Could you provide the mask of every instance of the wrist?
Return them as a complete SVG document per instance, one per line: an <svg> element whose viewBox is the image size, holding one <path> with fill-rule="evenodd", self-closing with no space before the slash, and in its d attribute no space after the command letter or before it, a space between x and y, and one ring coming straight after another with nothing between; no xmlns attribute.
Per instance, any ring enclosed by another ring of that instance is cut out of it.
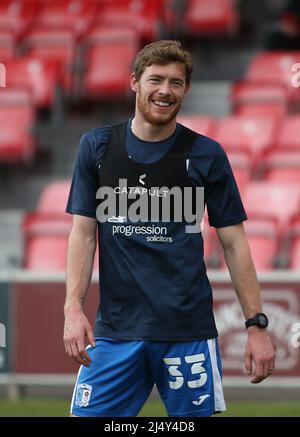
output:
<svg viewBox="0 0 300 437"><path fill-rule="evenodd" d="M259 334L262 334L267 333L267 329L265 328L263 328L263 329L256 326L252 326L248 328L247 327L247 331L246 329L248 336Z"/></svg>
<svg viewBox="0 0 300 437"><path fill-rule="evenodd" d="M71 312L83 312L83 304L82 300L78 299L74 299L70 300L66 300L64 307L64 313L65 315Z"/></svg>
<svg viewBox="0 0 300 437"><path fill-rule="evenodd" d="M248 330L249 329L252 327L256 327L261 330L263 330L267 328L268 326L268 318L264 313L260 312L261 313L258 313L252 317L251 317L245 321L245 326Z"/></svg>

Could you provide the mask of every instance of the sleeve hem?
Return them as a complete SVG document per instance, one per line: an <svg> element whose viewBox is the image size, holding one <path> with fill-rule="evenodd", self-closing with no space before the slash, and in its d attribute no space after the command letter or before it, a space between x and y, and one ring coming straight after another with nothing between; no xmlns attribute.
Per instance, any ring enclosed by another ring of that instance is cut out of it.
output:
<svg viewBox="0 0 300 437"><path fill-rule="evenodd" d="M227 222L215 224L211 223L209 223L211 227L220 228L234 225L239 224L249 219L248 218L248 217L244 215L239 217L238 217Z"/></svg>
<svg viewBox="0 0 300 437"><path fill-rule="evenodd" d="M73 214L75 214L85 216L91 218L96 219L96 218L95 214L88 212L79 210L69 209L70 208L66 209L66 213Z"/></svg>

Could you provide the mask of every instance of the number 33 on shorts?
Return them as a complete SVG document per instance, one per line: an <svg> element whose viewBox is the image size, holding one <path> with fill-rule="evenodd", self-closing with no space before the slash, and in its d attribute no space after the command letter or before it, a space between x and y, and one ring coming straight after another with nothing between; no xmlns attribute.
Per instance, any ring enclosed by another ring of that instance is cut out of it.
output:
<svg viewBox="0 0 300 437"><path fill-rule="evenodd" d="M218 358L218 354L217 343L215 339L206 341L193 343L193 347L189 346L176 346L178 353L164 355L162 361L165 369L164 374L164 381L160 380L158 387L170 416L208 416L226 409L223 394L221 378L221 364ZM186 353L188 349L194 349L192 353Z"/></svg>
<svg viewBox="0 0 300 437"><path fill-rule="evenodd" d="M198 388L204 385L207 381L207 373L205 369L202 364L205 360L205 357L203 353L200 354L187 356L184 357L185 363L191 364L191 375L199 375L198 379L186 380L187 384L189 388ZM163 360L165 364L169 366L168 371L171 376L175 378L175 380L169 380L169 387L174 390L178 389L182 387L184 383L184 377L182 373L179 368L182 363L180 357L175 357L171 358L164 358Z"/></svg>

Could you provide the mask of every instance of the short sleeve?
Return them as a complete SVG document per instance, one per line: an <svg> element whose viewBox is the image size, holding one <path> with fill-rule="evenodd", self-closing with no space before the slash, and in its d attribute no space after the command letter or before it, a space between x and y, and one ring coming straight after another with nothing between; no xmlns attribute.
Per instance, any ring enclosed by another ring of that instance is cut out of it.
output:
<svg viewBox="0 0 300 437"><path fill-rule="evenodd" d="M212 226L217 228L222 227L229 226L240 223L248 219L243 206L239 191L235 179L227 156L222 147L218 144L215 157L205 181L205 187L204 192L208 215L209 223Z"/></svg>
<svg viewBox="0 0 300 437"><path fill-rule="evenodd" d="M97 207L96 194L98 187L97 169L93 147L89 138L88 139L85 133L80 140L72 181L70 192L66 208L66 212L73 214L78 214L93 218L96 218L96 209Z"/></svg>

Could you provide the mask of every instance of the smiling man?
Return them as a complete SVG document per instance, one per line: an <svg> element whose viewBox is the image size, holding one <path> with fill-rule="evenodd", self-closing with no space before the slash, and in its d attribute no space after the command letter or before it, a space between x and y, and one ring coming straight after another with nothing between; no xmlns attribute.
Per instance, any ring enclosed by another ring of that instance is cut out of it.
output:
<svg viewBox="0 0 300 437"><path fill-rule="evenodd" d="M270 375L274 367L274 351L266 329L268 321L262 310L260 291L244 231L242 222L247 219L227 157L221 146L213 140L190 130L176 122L176 116L190 87L192 68L191 55L176 41L159 41L146 46L138 53L131 78L131 88L136 96L135 114L133 118L119 125L96 128L83 135L80 144L67 209L73 216L73 226L69 238L64 338L66 353L81 365L74 390L70 415L77 416L136 416L156 384L169 416L208 416L225 410L221 378L221 364L212 304L212 292L203 261L203 241L200 226L187 226L187 218L197 203L200 188L204 193L203 201L207 209L210 225L217 229L233 284L245 316L248 336L245 357L245 367L253 383L258 383ZM96 242L97 228L100 255L100 304L97 313L94 332L84 313L83 306L91 278ZM111 200L116 207L106 221L99 217L98 211L107 199L98 194L104 188L115 195ZM122 206L120 185L125 182L127 187L140 187L126 194L126 212ZM163 193L169 196L168 211L164 211ZM141 217L139 209L150 213ZM85 348L86 337L90 344Z"/></svg>

